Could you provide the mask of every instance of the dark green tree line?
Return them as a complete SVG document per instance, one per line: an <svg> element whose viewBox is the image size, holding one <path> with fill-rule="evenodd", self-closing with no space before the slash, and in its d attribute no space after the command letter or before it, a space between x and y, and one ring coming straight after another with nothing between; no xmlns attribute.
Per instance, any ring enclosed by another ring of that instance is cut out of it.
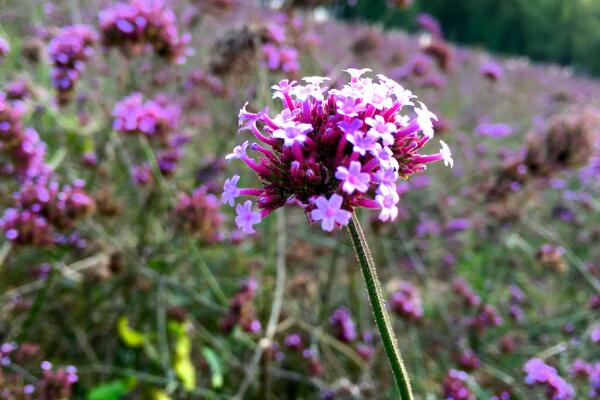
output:
<svg viewBox="0 0 600 400"><path fill-rule="evenodd" d="M440 20L446 37L454 42L483 47L495 52L528 56L538 61L551 62L574 66L577 70L600 75L600 1L594 0L416 0L412 7L405 10L389 7L386 0L359 0L356 6L341 5L339 9L341 17L382 23L387 27L401 27L415 30L415 15L421 12L428 12Z"/></svg>

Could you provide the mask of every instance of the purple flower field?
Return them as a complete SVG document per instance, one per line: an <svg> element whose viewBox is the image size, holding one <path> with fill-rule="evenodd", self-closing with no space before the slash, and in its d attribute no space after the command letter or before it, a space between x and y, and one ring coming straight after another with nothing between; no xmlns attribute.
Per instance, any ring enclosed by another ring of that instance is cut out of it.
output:
<svg viewBox="0 0 600 400"><path fill-rule="evenodd" d="M183 0L91 0L7 1L0 9L0 400L238 399L567 400L600 399L600 82L560 67L454 45L444 38L444 27L431 15L419 14L417 34L336 20L333 1ZM389 7L411 7L412 1L390 1Z"/></svg>

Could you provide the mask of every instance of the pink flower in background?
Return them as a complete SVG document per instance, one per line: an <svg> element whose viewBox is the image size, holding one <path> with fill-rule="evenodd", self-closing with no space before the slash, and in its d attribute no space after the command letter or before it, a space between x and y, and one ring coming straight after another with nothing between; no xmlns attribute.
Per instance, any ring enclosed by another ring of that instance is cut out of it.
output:
<svg viewBox="0 0 600 400"><path fill-rule="evenodd" d="M493 61L489 61L481 65L480 69L480 73L486 78L494 82L500 80L504 75L504 71L501 66L497 63Z"/></svg>
<svg viewBox="0 0 600 400"><path fill-rule="evenodd" d="M71 95L76 83L84 69L85 63L93 55L93 47L98 40L98 35L92 28L86 25L70 25L62 28L59 32L48 44L48 54L53 66L51 77L52 86L58 91L58 99L60 104L65 104L70 101Z"/></svg>
<svg viewBox="0 0 600 400"><path fill-rule="evenodd" d="M4 57L8 54L10 50L10 46L7 40L1 37L0 38L0 63Z"/></svg>
<svg viewBox="0 0 600 400"><path fill-rule="evenodd" d="M540 385L545 386L548 393L548 399L553 400L571 400L575 398L575 392L572 386L566 382L563 378L559 376L555 368L552 367L547 364L540 358L532 358L524 365L523 369L526 373L525 382L530 385Z"/></svg>
<svg viewBox="0 0 600 400"><path fill-rule="evenodd" d="M188 46L191 36L187 33L180 35L177 28L175 14L162 0L131 0L127 2L118 2L101 11L98 16L103 38L103 44L108 47L118 47L127 55L138 55L145 52L149 46L157 55L171 62L182 64L192 51Z"/></svg>

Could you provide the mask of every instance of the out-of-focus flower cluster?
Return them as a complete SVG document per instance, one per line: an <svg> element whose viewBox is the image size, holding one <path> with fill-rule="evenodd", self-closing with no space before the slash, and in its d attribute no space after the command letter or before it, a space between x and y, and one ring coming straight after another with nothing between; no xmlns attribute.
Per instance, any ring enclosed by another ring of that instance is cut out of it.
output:
<svg viewBox="0 0 600 400"><path fill-rule="evenodd" d="M344 307L340 307L331 315L329 320L331 324L335 331L335 335L340 341L345 342L351 342L355 340L357 336L356 328L354 322L348 309Z"/></svg>
<svg viewBox="0 0 600 400"><path fill-rule="evenodd" d="M286 44L286 30L284 24L271 23L266 27L265 42L262 47L263 57L263 64L269 69L273 71L281 71L290 76L295 76L300 69L300 65L296 48Z"/></svg>
<svg viewBox="0 0 600 400"><path fill-rule="evenodd" d="M169 103L165 98L159 97L155 99L144 101L142 93L133 93L123 99L116 104L113 110L114 121L113 122L113 128L119 132L130 134L142 134L150 138L155 137L163 139L169 135L177 128L180 111L178 107Z"/></svg>
<svg viewBox="0 0 600 400"><path fill-rule="evenodd" d="M445 378L442 384L442 392L445 400L475 400L475 397L469 388L467 383L468 377L467 373L459 370L451 369Z"/></svg>
<svg viewBox="0 0 600 400"><path fill-rule="evenodd" d="M218 197L213 194L208 192L208 188L203 185L193 190L191 194L182 193L179 197L175 209L177 221L177 226L204 243L214 243L223 240L223 236L222 226L224 218L220 211L220 206Z"/></svg>
<svg viewBox="0 0 600 400"><path fill-rule="evenodd" d="M481 335L488 329L502 325L504 321L496 309L492 305L483 303L480 297L473 290L463 278L457 278L453 283L453 291L463 299L465 305L475 311L475 314L471 317L467 319L467 326L472 329L474 333Z"/></svg>
<svg viewBox="0 0 600 400"><path fill-rule="evenodd" d="M238 195L256 195L261 218L287 203L295 204L303 208L311 221L321 223L321 228L327 231L347 224L355 207L380 209L379 217L383 222L397 218L399 197L396 184L400 177L406 178L415 173L424 171L428 162L443 161L447 165L453 164L449 149L443 141L439 154L423 155L418 153L433 136L432 119L436 118L423 103L414 107L412 93L383 75L378 75L378 82L360 76L369 70L350 69L351 81L340 90L321 87L328 78L316 77L304 78L305 86L285 80L274 86L274 97L282 101L284 110L273 118L268 115L268 107L257 113L249 112L244 106L239 115L241 130L249 130L260 143L243 142L226 159L240 159L259 175L264 187L257 189L237 189L237 181L228 180L224 188L223 201L233 206ZM260 220L256 218L243 218L237 226L241 228L249 228ZM251 204L247 201L242 209L238 208L238 216L251 217ZM400 113L407 106L411 106L416 114L412 117ZM248 149L257 152L260 158L256 160L247 154Z"/></svg>
<svg viewBox="0 0 600 400"><path fill-rule="evenodd" d="M291 77L295 77L300 68L300 63L298 57L298 51L294 44L289 41L288 27L291 23L286 15L279 15L273 21L263 26L245 26L228 32L216 41L213 47L210 65L210 69L214 74L224 77L229 77L237 80L254 70L259 63L272 71L280 71Z"/></svg>
<svg viewBox="0 0 600 400"><path fill-rule="evenodd" d="M6 209L0 220L0 228L11 242L18 245L32 245L43 246L55 244L60 237L56 235L56 231L63 231L73 228L75 221L92 213L95 208L95 202L84 190L84 181L76 180L70 185L61 186L54 176L52 169L45 162L45 145L34 130L24 128L22 119L25 109L21 102L8 102L4 94L0 92L0 160L3 160L1 174L14 176L20 184L19 190L13 194L12 206Z"/></svg>
<svg viewBox="0 0 600 400"><path fill-rule="evenodd" d="M23 117L26 111L26 107L23 102L18 101L12 102L8 100L6 94L0 92L0 159L2 162L0 165L0 175L6 175L19 177L21 179L25 179L48 174L49 169L44 162L44 158L46 151L46 145L41 141L37 132L30 128L25 128L23 122Z"/></svg>
<svg viewBox="0 0 600 400"><path fill-rule="evenodd" d="M219 325L222 330L229 333L237 324L247 332L254 333L259 333L262 327L259 320L257 319L252 302L257 293L258 287L258 282L254 279L250 278L243 283L236 294L231 300L229 305L229 309L225 317L219 321Z"/></svg>
<svg viewBox="0 0 600 400"><path fill-rule="evenodd" d="M97 33L90 27L86 25L70 25L62 28L59 32L48 44L48 52L53 68L51 75L53 87L57 90L58 100L59 104L65 104L70 101L76 83L79 79L85 67L85 63L93 55L93 47L98 40Z"/></svg>
<svg viewBox="0 0 600 400"><path fill-rule="evenodd" d="M541 358L533 358L522 367L526 374L525 382L530 385L540 385L545 387L548 400L570 400L575 398L575 392L572 386L569 384L560 376L555 368L548 365Z"/></svg>
<svg viewBox="0 0 600 400"><path fill-rule="evenodd" d="M150 48L160 57L172 62L183 63L190 52L187 46L191 36L187 33L180 35L177 28L175 14L162 0L132 0L127 3L119 2L99 12L99 20L102 33L103 44L108 47L117 47L126 55L138 55Z"/></svg>
<svg viewBox="0 0 600 400"><path fill-rule="evenodd" d="M177 105L171 104L164 96L158 96L151 100L144 101L142 94L138 93L133 93L116 104L113 110L113 128L118 132L130 135L143 135L149 138L155 139L159 149L156 155L159 170L163 176L170 176L175 172L178 162L183 156L184 146L190 138L186 135L178 132L180 109ZM148 161L133 167L132 175L135 182L142 185L152 182L152 167Z"/></svg>
<svg viewBox="0 0 600 400"><path fill-rule="evenodd" d="M393 311L404 318L410 321L418 321L422 319L423 315L423 310L420 297L415 287L409 282L401 282L399 288L391 296L391 306Z"/></svg>
<svg viewBox="0 0 600 400"><path fill-rule="evenodd" d="M519 152L508 158L487 183L485 189L489 203L488 208L490 214L500 219L512 219L518 217L524 208L524 202L528 193L524 190L527 186L536 181L549 179L568 169L583 167L591 161L597 149L597 145L600 141L600 130L598 126L599 117L597 111L592 109L585 110L559 116L552 119L539 130L531 134L525 146Z"/></svg>
<svg viewBox="0 0 600 400"><path fill-rule="evenodd" d="M1 37L0 38L0 64L9 52L10 50L10 46L8 42L5 38Z"/></svg>
<svg viewBox="0 0 600 400"><path fill-rule="evenodd" d="M13 243L19 245L29 245L44 246L54 244L58 238L55 231L63 231L73 228L76 221L90 215L95 209L95 202L84 190L84 182L79 180L70 185L61 186L55 179L47 177L39 177L27 181L22 184L20 190L14 194L15 207L7 208L0 220L0 228L5 232L5 237Z"/></svg>
<svg viewBox="0 0 600 400"><path fill-rule="evenodd" d="M77 369L73 366L54 368L50 361L44 361L39 364L39 376L34 383L27 383L23 377L20 366L14 364L24 362L29 364L39 356L39 349L35 345L27 343L20 345L13 343L5 343L0 346L0 385L0 397L8 399L32 400L36 399L53 400L71 399L73 387L79 380Z"/></svg>

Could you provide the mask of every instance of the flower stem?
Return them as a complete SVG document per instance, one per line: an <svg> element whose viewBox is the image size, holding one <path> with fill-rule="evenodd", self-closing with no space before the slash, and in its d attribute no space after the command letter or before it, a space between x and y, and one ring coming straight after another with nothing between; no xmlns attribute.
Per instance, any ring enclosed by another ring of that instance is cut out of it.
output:
<svg viewBox="0 0 600 400"><path fill-rule="evenodd" d="M412 389L404 363L395 337L390 319L386 309L381 285L378 279L374 262L367 243L365 236L358 219L354 212L352 218L348 225L348 229L366 284L370 302L373 309L375 319L383 344L387 357L392 368L393 375L402 400L413 400Z"/></svg>

